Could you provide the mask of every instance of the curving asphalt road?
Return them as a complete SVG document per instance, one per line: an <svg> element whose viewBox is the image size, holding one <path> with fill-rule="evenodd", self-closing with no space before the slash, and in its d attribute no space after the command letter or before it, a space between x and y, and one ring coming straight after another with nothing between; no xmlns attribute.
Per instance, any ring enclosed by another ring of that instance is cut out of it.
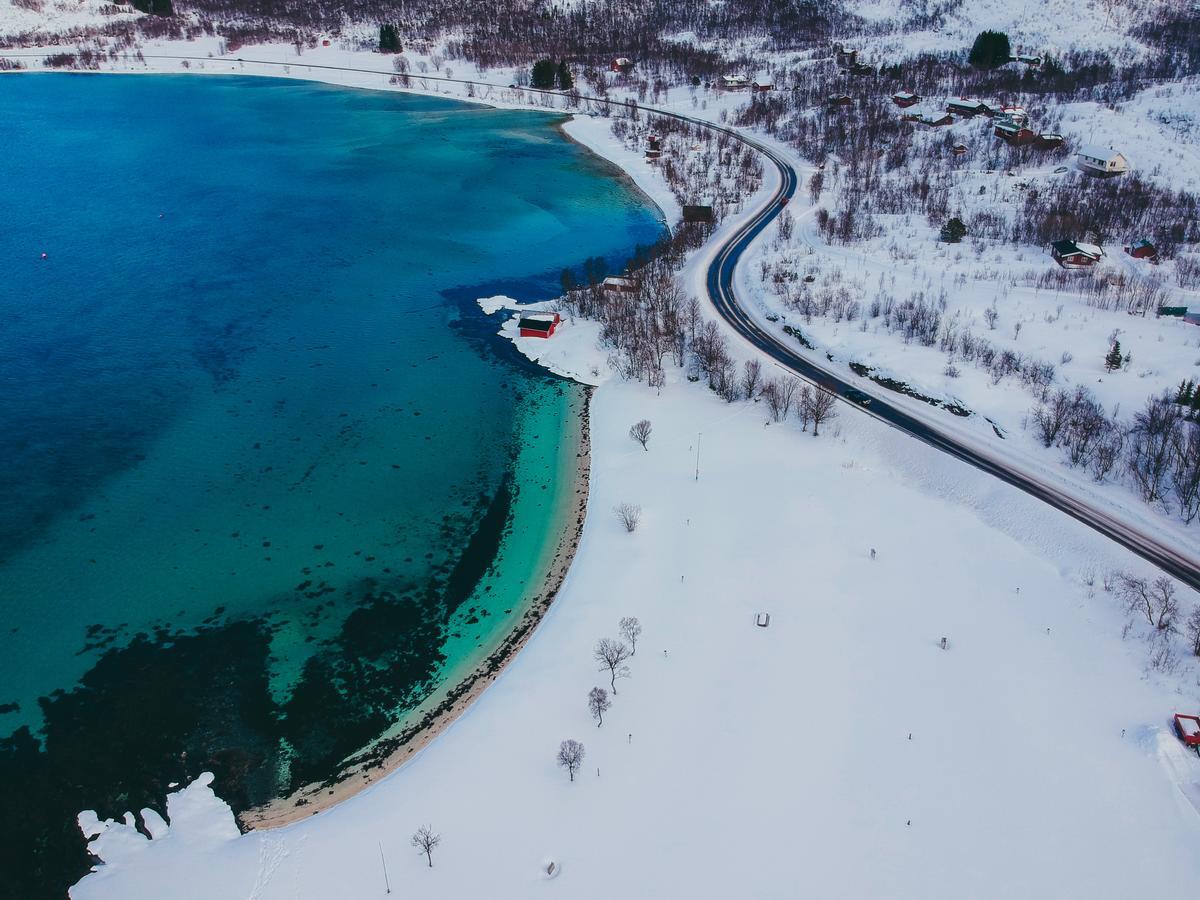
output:
<svg viewBox="0 0 1200 900"><path fill-rule="evenodd" d="M734 273L741 256L794 196L800 182L794 168L777 151L739 131L679 113L640 106L645 114L667 117L726 134L764 156L778 171L781 180L775 194L719 247L707 273L706 286L713 307L738 334L778 364L809 381L829 388L855 409L872 416L934 448L994 476L1078 520L1196 590L1200 592L1200 558L1187 549L1170 546L1124 522L1116 516L1020 470L1009 461L962 442L874 395L868 407L850 398L857 389L838 374L801 355L757 323L739 303L734 290ZM249 59L215 59L204 57L147 54L145 58L184 60L209 63L228 61L283 68L289 67L352 72L390 77L395 72L342 66ZM494 89L502 86L466 79L409 73L416 80L464 84ZM593 103L624 107L624 101L583 96L579 98ZM522 88L526 92L561 96L559 91ZM35 51L2 54L8 56L45 56Z"/></svg>
<svg viewBox="0 0 1200 900"><path fill-rule="evenodd" d="M753 320L738 301L733 287L735 270L740 257L794 195L799 184L796 170L774 150L735 131L721 129L760 152L779 170L780 186L764 206L725 241L713 260L707 273L706 286L715 309L735 331L774 361L806 379L831 389L850 405L947 454L980 469L1058 509L1128 549L1194 589L1200 590L1200 560L1184 549L1166 545L1152 535L1145 534L1109 513L1021 471L1010 463L964 443L873 395L868 409L847 396L856 389L836 373L799 354Z"/></svg>

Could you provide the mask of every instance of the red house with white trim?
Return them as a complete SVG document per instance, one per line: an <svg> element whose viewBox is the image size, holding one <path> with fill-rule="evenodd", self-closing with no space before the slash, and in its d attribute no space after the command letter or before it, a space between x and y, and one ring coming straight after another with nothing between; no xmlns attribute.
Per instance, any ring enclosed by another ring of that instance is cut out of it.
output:
<svg viewBox="0 0 1200 900"><path fill-rule="evenodd" d="M1104 255L1102 248L1097 245L1070 240L1059 240L1051 244L1052 257L1064 268L1084 268L1094 266Z"/></svg>
<svg viewBox="0 0 1200 900"><path fill-rule="evenodd" d="M521 317L519 321L519 336L526 337L550 338L562 320L559 313L539 313Z"/></svg>

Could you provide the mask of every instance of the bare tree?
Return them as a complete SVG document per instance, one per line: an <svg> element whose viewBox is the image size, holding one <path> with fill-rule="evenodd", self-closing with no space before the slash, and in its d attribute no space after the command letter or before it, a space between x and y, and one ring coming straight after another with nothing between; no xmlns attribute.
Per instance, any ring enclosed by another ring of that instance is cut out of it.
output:
<svg viewBox="0 0 1200 900"><path fill-rule="evenodd" d="M638 618L634 617L623 617L619 623L619 628L621 636L630 644L630 657L636 655L636 643L642 631L642 627Z"/></svg>
<svg viewBox="0 0 1200 900"><path fill-rule="evenodd" d="M603 715L611 706L607 691L600 687L593 687L588 695L588 706L591 713L598 723L598 728L602 725L603 719Z"/></svg>
<svg viewBox="0 0 1200 900"><path fill-rule="evenodd" d="M811 414L813 399L813 392L811 386L807 384L803 384L800 388L799 392L799 396L796 401L796 413L801 422L802 427L802 431L806 431L811 419Z"/></svg>
<svg viewBox="0 0 1200 900"><path fill-rule="evenodd" d="M1046 404L1038 406L1034 411L1033 415L1038 437L1044 446L1048 448L1052 446L1058 441L1060 433L1070 420L1073 408L1071 397L1066 390L1061 389L1051 395Z"/></svg>
<svg viewBox="0 0 1200 900"><path fill-rule="evenodd" d="M1143 615L1151 627L1159 631L1172 630L1179 611L1179 606L1174 585L1168 577L1160 576L1152 582L1123 572L1117 572L1115 586L1117 597L1124 603L1129 612Z"/></svg>
<svg viewBox="0 0 1200 900"><path fill-rule="evenodd" d="M1190 648L1195 656L1200 656L1200 606L1196 606L1192 611L1186 622L1186 632Z"/></svg>
<svg viewBox="0 0 1200 900"><path fill-rule="evenodd" d="M573 739L569 739L561 742L557 757L558 766L567 768L572 783L575 772L580 768L585 757L585 749L583 744Z"/></svg>
<svg viewBox="0 0 1200 900"><path fill-rule="evenodd" d="M610 675L611 688L614 696L617 692L615 682L618 677L628 677L629 669L625 662L633 655L628 645L621 641L602 638L596 644L594 650L594 660L600 664L600 671L608 671Z"/></svg>
<svg viewBox="0 0 1200 900"><path fill-rule="evenodd" d="M752 400L757 392L761 379L761 363L756 359L752 359L744 361L741 383L742 390L747 400Z"/></svg>
<svg viewBox="0 0 1200 900"><path fill-rule="evenodd" d="M647 419L643 419L634 424L629 431L630 437L642 445L644 450L648 450L648 441L652 431L652 427L651 422Z"/></svg>
<svg viewBox="0 0 1200 900"><path fill-rule="evenodd" d="M993 305L984 311L984 316L990 330L995 330L996 324L998 317L998 311L993 302Z"/></svg>
<svg viewBox="0 0 1200 900"><path fill-rule="evenodd" d="M441 838L439 834L434 833L429 825L423 825L412 836L410 842L414 848L426 855L429 867L432 867L432 851L440 844Z"/></svg>
<svg viewBox="0 0 1200 900"><path fill-rule="evenodd" d="M761 394L765 401L773 422L779 422L785 416L784 407L784 400L781 387L781 379L774 378L767 381L763 386Z"/></svg>
<svg viewBox="0 0 1200 900"><path fill-rule="evenodd" d="M836 416L834 409L837 397L833 391L823 386L817 386L810 394L809 415L813 423L814 430L813 435L818 437L818 430L822 422L832 419Z"/></svg>
<svg viewBox="0 0 1200 900"><path fill-rule="evenodd" d="M613 509L619 520L626 530L631 533L635 531L640 523L641 511L641 507L637 505L629 503L622 503Z"/></svg>

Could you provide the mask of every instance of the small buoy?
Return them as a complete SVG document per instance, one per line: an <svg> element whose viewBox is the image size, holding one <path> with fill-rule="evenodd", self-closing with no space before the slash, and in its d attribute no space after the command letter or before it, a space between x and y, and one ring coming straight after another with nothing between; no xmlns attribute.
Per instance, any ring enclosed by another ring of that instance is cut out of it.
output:
<svg viewBox="0 0 1200 900"><path fill-rule="evenodd" d="M48 259L48 255L46 252L42 252L40 257L43 261L44 260Z"/></svg>
<svg viewBox="0 0 1200 900"><path fill-rule="evenodd" d="M163 219L165 214L160 212L159 217L161 219Z"/></svg>

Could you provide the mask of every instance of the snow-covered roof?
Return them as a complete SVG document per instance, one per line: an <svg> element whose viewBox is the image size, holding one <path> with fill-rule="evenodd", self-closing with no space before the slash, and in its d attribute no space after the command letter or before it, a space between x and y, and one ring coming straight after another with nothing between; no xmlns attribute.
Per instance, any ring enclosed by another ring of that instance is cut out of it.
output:
<svg viewBox="0 0 1200 900"><path fill-rule="evenodd" d="M1052 246L1059 256L1068 256L1080 253L1098 259L1104 255L1102 248L1093 244L1065 239L1053 242Z"/></svg>
<svg viewBox="0 0 1200 900"><path fill-rule="evenodd" d="M1079 151L1079 155L1094 159L1108 161L1122 155L1117 151L1111 148L1103 147L1099 145L1089 144L1081 147Z"/></svg>
<svg viewBox="0 0 1200 900"><path fill-rule="evenodd" d="M905 91L899 91L892 95L894 98L901 99L916 99L917 95L911 92Z"/></svg>
<svg viewBox="0 0 1200 900"><path fill-rule="evenodd" d="M760 72L754 76L753 83L760 85L773 85L773 79L767 72Z"/></svg>
<svg viewBox="0 0 1200 900"><path fill-rule="evenodd" d="M1197 718L1180 715L1177 720L1185 735L1191 736L1200 735L1200 722Z"/></svg>

